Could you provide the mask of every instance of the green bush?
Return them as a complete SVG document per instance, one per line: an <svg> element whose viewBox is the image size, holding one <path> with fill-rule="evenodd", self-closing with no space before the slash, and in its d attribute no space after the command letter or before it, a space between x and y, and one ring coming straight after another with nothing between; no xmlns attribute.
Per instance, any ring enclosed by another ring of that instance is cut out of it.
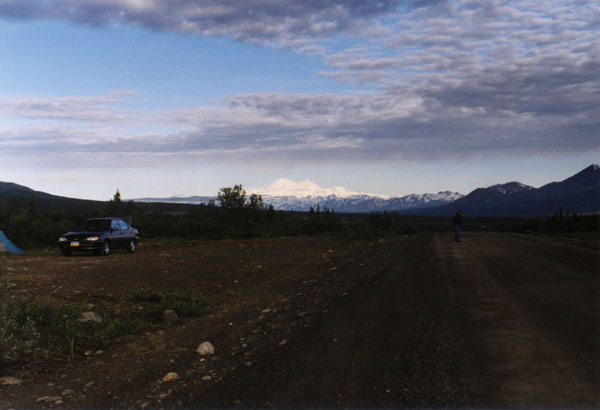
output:
<svg viewBox="0 0 600 410"><path fill-rule="evenodd" d="M135 288L130 291L129 298L131 301L144 302L150 304L143 309L157 320L162 320L162 313L166 310L172 309L180 316L186 316L190 317L199 316L203 314L209 304L201 295L187 292L173 292L164 294L157 290L152 288Z"/></svg>
<svg viewBox="0 0 600 410"><path fill-rule="evenodd" d="M142 331L142 327L139 321L134 319L128 318L118 318L107 321L106 330L105 328L106 333L109 338L115 338L122 335L127 334L137 334Z"/></svg>
<svg viewBox="0 0 600 410"><path fill-rule="evenodd" d="M47 351L39 346L40 336L36 322L21 309L17 308L11 303L4 302L0 304L0 363L6 364L26 358L37 358L46 356Z"/></svg>
<svg viewBox="0 0 600 410"><path fill-rule="evenodd" d="M15 283L10 281L8 278L4 277L0 279L0 293L6 292L16 287L16 285Z"/></svg>
<svg viewBox="0 0 600 410"><path fill-rule="evenodd" d="M129 300L133 301L146 302L161 302L163 299L163 295L158 291L154 289L150 288L135 288L130 291Z"/></svg>

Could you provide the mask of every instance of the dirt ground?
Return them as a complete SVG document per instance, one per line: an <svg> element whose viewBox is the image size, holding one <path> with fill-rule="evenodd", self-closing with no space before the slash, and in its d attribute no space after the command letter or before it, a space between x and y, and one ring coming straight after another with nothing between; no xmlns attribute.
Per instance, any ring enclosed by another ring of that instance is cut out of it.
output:
<svg viewBox="0 0 600 410"><path fill-rule="evenodd" d="M141 334L120 336L103 349L86 354L75 346L74 355L58 354L35 365L0 367L0 376L18 377L21 385L0 385L0 408L152 408L245 407L302 408L313 407L376 408L422 407L433 408L600 408L600 250L593 245L570 239L520 235L466 232L462 243L455 243L448 233L371 242L350 242L324 238L285 238L250 240L209 241L192 244L141 244L134 255L118 252L106 257L85 255L66 258L53 251L46 254L6 257L1 272L17 285L1 298L23 295L36 299L86 304L104 316L117 315L126 309L142 309L126 297L134 287L150 287L164 292L198 290L211 304L201 317L184 318L174 324L149 323ZM216 347L214 356L199 356L195 347L208 340ZM179 374L176 381L161 381L169 371ZM47 396L61 400L38 400Z"/></svg>

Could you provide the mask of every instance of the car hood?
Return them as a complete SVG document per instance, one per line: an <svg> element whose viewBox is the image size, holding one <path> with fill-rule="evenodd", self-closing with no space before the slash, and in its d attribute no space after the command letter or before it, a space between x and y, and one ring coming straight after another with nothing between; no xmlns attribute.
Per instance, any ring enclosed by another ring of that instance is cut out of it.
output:
<svg viewBox="0 0 600 410"><path fill-rule="evenodd" d="M106 231L72 231L62 235L60 235L64 237L71 236L97 236L106 233Z"/></svg>

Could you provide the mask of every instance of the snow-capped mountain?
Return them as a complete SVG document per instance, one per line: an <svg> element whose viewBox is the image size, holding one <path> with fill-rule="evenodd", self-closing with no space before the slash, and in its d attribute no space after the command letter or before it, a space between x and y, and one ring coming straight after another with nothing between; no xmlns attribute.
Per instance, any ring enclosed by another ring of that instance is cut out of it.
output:
<svg viewBox="0 0 600 410"><path fill-rule="evenodd" d="M284 210L307 211L318 206L322 209L326 207L337 212L350 213L376 212L402 210L420 207L443 205L463 196L460 194L447 191L434 194L424 194L420 195L414 194L400 197L396 197L352 191L340 186L335 186L323 189L309 179L298 183L282 177L266 188L249 190L253 193L261 195L265 203L272 205L277 210Z"/></svg>
<svg viewBox="0 0 600 410"><path fill-rule="evenodd" d="M285 179L279 179L266 188L248 190L248 194L256 193L262 195L264 203L271 204L277 210L308 211L311 206L316 210L317 206L326 207L340 213L364 213L390 211L397 211L409 214L434 215L451 215L461 208L469 216L523 216L550 215L560 208L573 210L579 213L600 213L600 165L593 164L578 173L560 182L552 182L539 188L535 188L518 182L512 182L476 189L465 196L455 192L445 191L434 194L415 194L397 197L363 193L348 190L339 186L323 188L308 180L300 182L296 182ZM216 200L216 197L173 197L171 198L152 198L134 199L139 202L167 202L197 204L201 203L208 204L210 200Z"/></svg>
<svg viewBox="0 0 600 410"><path fill-rule="evenodd" d="M338 198L344 198L358 196L367 196L388 199L390 196L376 194L362 193L348 190L341 186L335 186L327 188L322 188L313 182L308 180L297 182L284 178L280 178L265 188L261 188L251 189L250 192L258 194L264 197L294 197L298 198L315 197L325 197L334 196Z"/></svg>
<svg viewBox="0 0 600 410"><path fill-rule="evenodd" d="M510 182L503 184L498 184L491 186L488 188L490 191L499 193L503 195L510 196L518 194L529 191L536 188L517 182Z"/></svg>
<svg viewBox="0 0 600 410"><path fill-rule="evenodd" d="M265 204L272 205L275 210L296 211L309 211L312 206L316 210L318 206L322 209L327 208L336 212L347 213L364 213L390 211L397 211L427 207L441 206L462 197L461 193L446 191L437 193L417 194L396 197L352 191L340 186L322 188L310 180L298 182L283 178L277 180L266 188L247 189L247 195L254 194L261 195ZM190 197L150 198L140 198L133 200L139 202L167 202L171 203L206 204L217 197L199 196Z"/></svg>
<svg viewBox="0 0 600 410"><path fill-rule="evenodd" d="M324 196L308 196L304 197L290 196L277 196L263 195L263 202L273 205L274 209L279 210L284 210L307 211L312 207L316 210L318 205L322 210L325 207L336 212L347 213L382 212L385 210L392 211L443 205L461 197L461 194L447 191L434 194L429 193L420 195L415 194L399 197L392 197L388 198L364 194L343 196L332 195Z"/></svg>

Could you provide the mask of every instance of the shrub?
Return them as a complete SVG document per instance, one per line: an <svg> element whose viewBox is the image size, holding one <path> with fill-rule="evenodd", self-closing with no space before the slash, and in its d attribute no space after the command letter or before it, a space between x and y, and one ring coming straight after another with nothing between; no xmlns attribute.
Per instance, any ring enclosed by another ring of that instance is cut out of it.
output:
<svg viewBox="0 0 600 410"><path fill-rule="evenodd" d="M154 289L150 288L135 288L130 291L129 300L133 301L148 302L161 302L164 296L158 291Z"/></svg>
<svg viewBox="0 0 600 410"><path fill-rule="evenodd" d="M161 320L163 311L170 309L174 310L178 315L192 317L201 315L205 312L206 308L209 304L201 295L193 293L183 292L173 292L164 294L155 289L149 288L135 288L130 291L129 299L133 301L150 303L144 310L156 319Z"/></svg>
<svg viewBox="0 0 600 410"><path fill-rule="evenodd" d="M40 335L35 322L26 312L19 308L15 309L15 306L11 303L3 302L0 306L0 363L6 364L23 359L28 357L37 358L45 356L47 352L39 346Z"/></svg>
<svg viewBox="0 0 600 410"><path fill-rule="evenodd" d="M140 324L137 320L129 318L117 318L109 321L106 327L106 333L109 338L114 338L126 334L137 334L141 332L142 328Z"/></svg>

